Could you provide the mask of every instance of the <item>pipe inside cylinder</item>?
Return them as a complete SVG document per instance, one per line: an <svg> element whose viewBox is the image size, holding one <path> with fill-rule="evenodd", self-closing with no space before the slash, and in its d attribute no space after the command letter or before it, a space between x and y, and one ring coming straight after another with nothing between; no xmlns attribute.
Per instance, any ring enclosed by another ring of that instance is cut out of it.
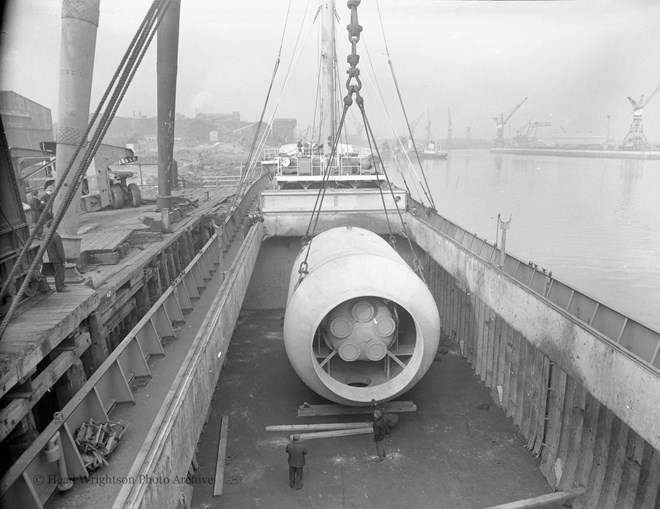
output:
<svg viewBox="0 0 660 509"><path fill-rule="evenodd" d="M376 296L362 296L341 303L329 312L322 321L315 336L314 349L316 359L320 367L336 381L354 387L368 387L387 383L403 371L413 354L417 336L414 323L411 316L404 308L393 302Z"/></svg>

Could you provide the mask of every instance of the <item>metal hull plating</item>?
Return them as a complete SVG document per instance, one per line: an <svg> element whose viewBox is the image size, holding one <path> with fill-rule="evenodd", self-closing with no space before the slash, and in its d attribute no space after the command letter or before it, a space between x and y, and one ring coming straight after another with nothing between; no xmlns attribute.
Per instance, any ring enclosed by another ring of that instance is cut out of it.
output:
<svg viewBox="0 0 660 509"><path fill-rule="evenodd" d="M284 339L287 355L298 376L314 391L330 400L347 405L363 405L375 400L380 402L396 398L414 386L428 370L436 354L440 331L440 321L437 306L428 288L399 255L378 235L360 228L341 227L326 231L314 238L307 260L307 274L301 280L298 270L306 255L305 247L297 257L291 276L284 325Z"/></svg>

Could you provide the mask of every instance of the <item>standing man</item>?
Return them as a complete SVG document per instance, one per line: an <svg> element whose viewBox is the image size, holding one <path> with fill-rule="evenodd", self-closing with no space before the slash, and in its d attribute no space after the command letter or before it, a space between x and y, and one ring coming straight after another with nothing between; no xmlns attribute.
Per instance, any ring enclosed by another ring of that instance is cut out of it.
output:
<svg viewBox="0 0 660 509"><path fill-rule="evenodd" d="M303 487L303 468L305 464L305 455L309 454L306 447L300 443L300 435L294 434L292 437L292 441L286 446L286 451L288 455L289 471L289 483L291 488L295 487L296 491Z"/></svg>
<svg viewBox="0 0 660 509"><path fill-rule="evenodd" d="M374 412L374 420L373 425L374 441L376 445L376 449L378 456L378 462L383 461L386 457L386 453L384 447L385 432L386 426L383 416L383 412L377 408Z"/></svg>
<svg viewBox="0 0 660 509"><path fill-rule="evenodd" d="M65 268L66 259L62 240L56 230L54 230L52 238L47 247L47 251L49 260L52 264L54 271L54 275L56 290L58 292L65 292ZM52 222L50 220L46 225L47 229L52 229Z"/></svg>

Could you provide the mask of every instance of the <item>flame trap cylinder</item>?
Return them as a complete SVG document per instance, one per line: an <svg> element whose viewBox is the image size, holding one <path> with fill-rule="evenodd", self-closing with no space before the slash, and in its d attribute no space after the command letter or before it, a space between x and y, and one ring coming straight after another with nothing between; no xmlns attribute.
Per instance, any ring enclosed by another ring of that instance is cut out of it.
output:
<svg viewBox="0 0 660 509"><path fill-rule="evenodd" d="M302 249L296 260L291 274L283 334L287 355L298 376L313 390L327 399L343 404L357 406L394 399L414 386L431 366L438 347L440 322L437 306L427 286L385 240L370 231L353 227L340 227L323 232L313 239L307 260L306 274L300 279L299 269L307 253L307 246Z"/></svg>

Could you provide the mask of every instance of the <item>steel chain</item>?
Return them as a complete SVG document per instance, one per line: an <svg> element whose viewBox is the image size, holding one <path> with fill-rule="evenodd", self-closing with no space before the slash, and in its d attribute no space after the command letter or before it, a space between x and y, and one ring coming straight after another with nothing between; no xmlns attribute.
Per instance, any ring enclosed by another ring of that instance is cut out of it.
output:
<svg viewBox="0 0 660 509"><path fill-rule="evenodd" d="M360 94L362 83L359 76L360 72L357 66L360 58L357 52L357 44L359 41L362 27L358 22L358 17L357 8L360 4L362 0L350 0L346 3L351 12L351 20L349 25L347 25L348 37L351 47L352 52L348 55L347 60L350 66L347 71L348 77L346 83L346 87L348 92L344 99L345 108L351 105L353 101L352 96L356 94L356 102L360 107L363 103L363 99ZM355 80L356 84L351 84L352 80Z"/></svg>

